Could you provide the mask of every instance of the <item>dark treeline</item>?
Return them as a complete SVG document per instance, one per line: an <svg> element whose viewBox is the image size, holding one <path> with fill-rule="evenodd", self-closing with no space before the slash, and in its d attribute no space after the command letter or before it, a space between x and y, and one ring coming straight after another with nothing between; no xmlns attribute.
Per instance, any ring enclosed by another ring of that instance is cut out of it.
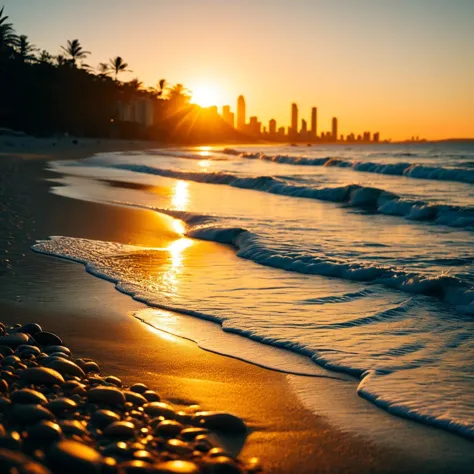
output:
<svg viewBox="0 0 474 474"><path fill-rule="evenodd" d="M17 34L2 8L0 12L0 127L5 127L39 136L47 136L66 133L77 136L150 139L176 143L190 143L238 140L242 137L212 109L204 109L191 103L188 91L180 84L170 87L165 80L160 80L155 87L146 89L137 78L125 83L120 81L121 73L130 72L127 63L118 56L93 68L86 63L90 52L85 50L78 40L68 40L61 48L61 54L55 56L46 51L41 51L29 41L28 36ZM140 114L131 115L130 109L140 108ZM135 118L147 114L148 120Z"/></svg>

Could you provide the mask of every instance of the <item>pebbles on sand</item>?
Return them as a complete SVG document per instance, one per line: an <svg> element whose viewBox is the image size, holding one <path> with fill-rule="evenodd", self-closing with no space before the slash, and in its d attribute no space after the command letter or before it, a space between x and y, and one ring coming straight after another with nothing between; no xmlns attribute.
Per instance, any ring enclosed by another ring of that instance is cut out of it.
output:
<svg viewBox="0 0 474 474"><path fill-rule="evenodd" d="M141 382L127 388L117 376L100 376L100 368L96 362L89 359L76 359L60 337L44 330L36 323L6 327L0 324L0 472L11 473L57 474L61 473L116 474L140 473L149 474L231 474L264 472L256 458L245 461L235 458L215 444L219 434L234 436L245 435L247 428L243 420L231 414L216 412L196 412L194 407L181 411L162 401L160 395Z"/></svg>

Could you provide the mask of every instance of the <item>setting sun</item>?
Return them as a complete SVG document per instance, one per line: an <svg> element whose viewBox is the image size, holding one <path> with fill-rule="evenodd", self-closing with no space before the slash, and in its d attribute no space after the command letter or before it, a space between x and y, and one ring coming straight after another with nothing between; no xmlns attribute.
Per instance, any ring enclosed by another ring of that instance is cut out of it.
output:
<svg viewBox="0 0 474 474"><path fill-rule="evenodd" d="M195 87L192 91L192 102L202 107L207 107L219 104L220 95L218 87L214 85L200 85Z"/></svg>

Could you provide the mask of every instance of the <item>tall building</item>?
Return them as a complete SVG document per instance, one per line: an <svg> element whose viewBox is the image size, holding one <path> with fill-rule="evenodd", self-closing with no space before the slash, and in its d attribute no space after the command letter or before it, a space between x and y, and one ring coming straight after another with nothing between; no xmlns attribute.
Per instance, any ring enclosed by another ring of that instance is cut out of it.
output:
<svg viewBox="0 0 474 474"><path fill-rule="evenodd" d="M246 125L246 107L245 100L242 94L238 97L237 104L237 129L240 130L244 130Z"/></svg>
<svg viewBox="0 0 474 474"><path fill-rule="evenodd" d="M272 119L269 122L269 131L270 135L275 135L276 133L276 129L277 129L276 125L276 120Z"/></svg>
<svg viewBox="0 0 474 474"><path fill-rule="evenodd" d="M256 135L260 135L261 129L261 124L256 116L252 116L249 120L248 128L248 132L253 135L258 136Z"/></svg>
<svg viewBox="0 0 474 474"><path fill-rule="evenodd" d="M228 105L226 105L222 107L222 116L223 120L229 124L230 126L234 127L234 115L230 110L230 106Z"/></svg>
<svg viewBox="0 0 474 474"><path fill-rule="evenodd" d="M307 132L307 121L304 119L302 119L301 126L301 135L306 136Z"/></svg>
<svg viewBox="0 0 474 474"><path fill-rule="evenodd" d="M331 137L333 141L337 141L338 135L338 119L335 117L333 117L332 120L332 130Z"/></svg>
<svg viewBox="0 0 474 474"><path fill-rule="evenodd" d="M313 107L311 113L311 135L314 139L315 138L317 137L317 108L315 107Z"/></svg>
<svg viewBox="0 0 474 474"><path fill-rule="evenodd" d="M298 132L298 107L296 103L293 103L291 107L291 134L292 136L296 136Z"/></svg>

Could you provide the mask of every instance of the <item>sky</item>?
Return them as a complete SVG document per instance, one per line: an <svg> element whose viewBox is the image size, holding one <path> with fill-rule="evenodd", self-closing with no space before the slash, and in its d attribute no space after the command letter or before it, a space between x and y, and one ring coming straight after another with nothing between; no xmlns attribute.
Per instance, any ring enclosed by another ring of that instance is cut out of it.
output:
<svg viewBox="0 0 474 474"><path fill-rule="evenodd" d="M19 34L27 34L31 43L56 55L68 40L79 39L84 48L92 53L87 62L93 67L116 56L122 56L134 72L122 75L122 81L138 77L147 85L153 85L163 77L171 84L182 83L190 90L211 89L217 106L229 104L235 112L237 96L243 94L246 100L248 116L256 114L265 126L272 117L282 126L289 126L291 102L298 103L301 117L309 121L311 106L318 106L318 131L330 130L331 117L338 117L340 134L380 131L381 138L404 139L415 136L431 139L474 136L474 0L140 0L4 0L6 12Z"/></svg>

